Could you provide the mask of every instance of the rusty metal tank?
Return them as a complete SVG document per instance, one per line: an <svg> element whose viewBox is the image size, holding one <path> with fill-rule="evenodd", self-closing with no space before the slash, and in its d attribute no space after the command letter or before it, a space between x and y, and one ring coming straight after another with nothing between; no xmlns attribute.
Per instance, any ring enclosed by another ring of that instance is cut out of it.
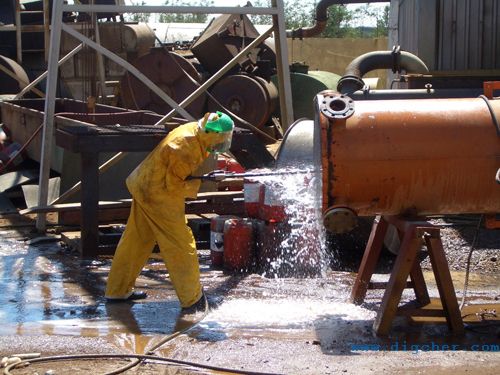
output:
<svg viewBox="0 0 500 375"><path fill-rule="evenodd" d="M322 182L324 218L326 227L334 232L344 232L354 225L356 216L392 215L404 214L418 216L442 214L482 213L500 213L500 188L495 181L495 175L500 166L500 100L489 100L485 97L465 99L384 100L355 102L347 96L331 91L325 91L316 96L317 113L315 126L321 133Z"/></svg>

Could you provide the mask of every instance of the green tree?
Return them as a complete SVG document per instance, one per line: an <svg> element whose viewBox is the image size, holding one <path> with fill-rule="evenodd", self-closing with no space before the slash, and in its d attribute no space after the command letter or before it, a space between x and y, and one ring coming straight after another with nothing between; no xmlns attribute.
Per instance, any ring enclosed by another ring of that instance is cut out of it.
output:
<svg viewBox="0 0 500 375"><path fill-rule="evenodd" d="M388 6L383 9L367 4L353 11L343 5L333 5L328 8L328 18L326 27L322 34L317 37L333 37L337 38L350 37L377 37L387 35L389 8ZM311 26L314 23L317 1L309 0L284 0L285 16L285 24L287 29L294 29ZM251 20L257 24L270 24L272 21L270 16L264 15L252 15ZM360 19L366 21L371 20L375 20L376 24L376 28L356 27L355 25ZM252 0L252 5L258 7L269 7L271 2L268 0ZM365 32L368 28L369 32Z"/></svg>
<svg viewBox="0 0 500 375"><path fill-rule="evenodd" d="M127 14L126 17L125 17L127 21L136 22L141 22L146 23L149 21L150 15L149 13L130 13L132 14ZM142 6L146 5L146 1L140 1L142 2L130 0L130 5L138 6Z"/></svg>
<svg viewBox="0 0 500 375"><path fill-rule="evenodd" d="M181 13L177 14L169 13L162 13L159 17L159 22L164 23L203 23L207 22L208 18L208 14L193 14ZM214 1L210 0L196 0L198 1L191 0L181 1L181 2L174 0L166 0L164 5L169 6L203 6L208 7L214 5Z"/></svg>

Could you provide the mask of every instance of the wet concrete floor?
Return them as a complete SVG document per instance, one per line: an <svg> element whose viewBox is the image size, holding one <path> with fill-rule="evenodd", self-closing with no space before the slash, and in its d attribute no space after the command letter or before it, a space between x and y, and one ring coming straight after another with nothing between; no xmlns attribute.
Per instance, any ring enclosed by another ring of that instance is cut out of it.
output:
<svg viewBox="0 0 500 375"><path fill-rule="evenodd" d="M269 279L256 274L237 275L210 268L209 251L200 250L202 281L213 309L199 325L164 345L156 353L162 356L209 365L248 371L295 374L329 374L402 373L463 374L468 373L497 374L500 363L500 319L497 314L500 307L500 273L491 272L486 274L472 273L469 285L467 305L463 311L467 328L464 337L449 333L443 318L409 319L397 317L389 337L375 337L372 327L383 291L370 291L364 304L358 307L348 302L355 274L331 269L324 277ZM143 353L167 336L186 326L180 317L180 308L160 257L153 257L137 282L137 289L148 292L149 298L136 303L106 303L103 293L111 262L109 258L83 260L73 251L57 241L41 242L30 245L26 235L13 230L3 230L0 234L0 357L17 353L40 352L43 356L94 353ZM75 373L103 373L124 365L123 361L76 361L36 364L13 373L44 373L51 368L56 374ZM144 365L128 372L147 373L215 373L210 371L167 367L157 363ZM460 300L464 271L452 272L455 287ZM425 275L434 303L439 296L430 271ZM413 300L413 293L409 290L404 292L403 300ZM388 274L376 274L376 281L387 280Z"/></svg>

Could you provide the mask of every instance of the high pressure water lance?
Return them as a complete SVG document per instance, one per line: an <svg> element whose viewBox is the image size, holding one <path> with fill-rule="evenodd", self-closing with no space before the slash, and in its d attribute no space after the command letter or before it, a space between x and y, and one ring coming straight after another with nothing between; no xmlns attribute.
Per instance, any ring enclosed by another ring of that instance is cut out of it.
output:
<svg viewBox="0 0 500 375"><path fill-rule="evenodd" d="M199 179L205 181L212 181L219 182L231 178L245 178L249 179L251 178L272 176L302 174L313 173L317 171L313 169L301 169L299 170L282 170L276 171L254 172L237 173L228 171L220 170L216 170L206 174L198 176L188 176L187 179L190 180L195 179Z"/></svg>

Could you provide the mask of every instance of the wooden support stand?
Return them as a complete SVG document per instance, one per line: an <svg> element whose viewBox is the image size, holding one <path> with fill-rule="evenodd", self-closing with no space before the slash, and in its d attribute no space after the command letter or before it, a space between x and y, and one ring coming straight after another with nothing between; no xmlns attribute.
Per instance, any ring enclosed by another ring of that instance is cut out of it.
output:
<svg viewBox="0 0 500 375"><path fill-rule="evenodd" d="M388 335L393 320L398 312L405 315L419 315L420 309L411 310L411 314L398 309L403 290L407 287L413 287L417 302L422 306L430 303L428 292L417 256L423 242L427 247L443 309L441 315L445 315L449 328L456 333L463 333L464 328L450 273L444 251L440 235L440 228L426 221L409 220L394 216L378 216L375 220L351 294L352 303L359 304L363 303L366 294L371 285L370 281L378 261L389 223L397 228L400 235L401 245L388 281L385 285L385 291L380 308L374 323L374 329L377 335ZM408 276L410 276L411 282L407 283Z"/></svg>

